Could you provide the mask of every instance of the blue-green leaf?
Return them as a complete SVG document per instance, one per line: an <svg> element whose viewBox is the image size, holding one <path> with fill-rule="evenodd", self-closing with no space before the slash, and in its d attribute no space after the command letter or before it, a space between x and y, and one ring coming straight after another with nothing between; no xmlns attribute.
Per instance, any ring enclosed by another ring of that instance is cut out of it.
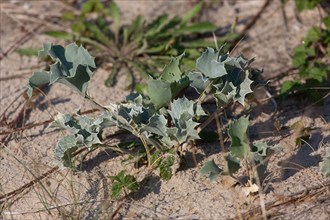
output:
<svg viewBox="0 0 330 220"><path fill-rule="evenodd" d="M39 72L32 73L34 74L29 78L27 92L28 96L31 98L33 94L33 89L38 87L44 85L48 84L50 81L50 76L49 72L43 71Z"/></svg>
<svg viewBox="0 0 330 220"><path fill-rule="evenodd" d="M169 103L172 97L171 86L171 84L170 83L159 80L152 79L151 77L150 77L147 84L148 84L148 93L150 97L152 102L155 106L156 109L158 109L164 106L168 103Z"/></svg>
<svg viewBox="0 0 330 220"><path fill-rule="evenodd" d="M194 71L195 72L189 72L188 76L190 81L190 86L194 88L198 93L202 93L210 83L210 80L206 77L204 77L202 73Z"/></svg>
<svg viewBox="0 0 330 220"><path fill-rule="evenodd" d="M167 82L172 83L181 79L182 75L182 73L180 69L180 62L182 58L184 55L184 53L177 57L172 57L170 63L167 65L165 67L162 74L161 73L161 78L162 80Z"/></svg>
<svg viewBox="0 0 330 220"><path fill-rule="evenodd" d="M58 161L59 162L59 166L63 168L64 167L70 167L72 166L72 162L73 154L77 149L78 147L77 143L77 139L75 135L70 135L62 138L58 143L55 149L55 157Z"/></svg>
<svg viewBox="0 0 330 220"><path fill-rule="evenodd" d="M218 167L215 163L214 160L209 160L211 161L207 161L204 166L203 166L201 170L201 174L204 176L208 176L208 177L211 181L215 181L219 175L220 176L222 174L223 170Z"/></svg>
<svg viewBox="0 0 330 220"><path fill-rule="evenodd" d="M199 58L197 59L196 64L196 68L200 71L206 76L210 78L217 78L226 75L227 73L223 62L220 62L219 57L219 51L217 51L212 48L207 48Z"/></svg>
<svg viewBox="0 0 330 220"><path fill-rule="evenodd" d="M248 127L249 123L248 121L248 117L243 117L243 116L236 120L235 120L229 125L228 132L229 135L231 140L230 151L234 156L236 156L241 159L242 159L249 155L250 149L248 137Z"/></svg>
<svg viewBox="0 0 330 220"><path fill-rule="evenodd" d="M78 47L75 43L69 45L64 48L59 45L53 45L49 43L44 45L43 49L39 52L39 56L43 57L50 56L55 63L50 66L50 71L48 72L37 73L32 76L29 81L29 86L28 95L30 96L32 93L31 88L43 85L48 83L52 84L56 82L59 82L66 85L71 88L85 95L87 90L88 83L96 67L94 62L94 58L81 46ZM48 74L49 79L46 78Z"/></svg>

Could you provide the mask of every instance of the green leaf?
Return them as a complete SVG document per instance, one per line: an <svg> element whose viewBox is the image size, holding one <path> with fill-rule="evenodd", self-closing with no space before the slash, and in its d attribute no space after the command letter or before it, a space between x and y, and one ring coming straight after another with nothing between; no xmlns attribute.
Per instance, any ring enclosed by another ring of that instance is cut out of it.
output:
<svg viewBox="0 0 330 220"><path fill-rule="evenodd" d="M167 65L165 67L163 71L160 79L166 82L172 83L181 79L182 73L180 69L180 62L184 54L179 55L181 56L176 57L172 57L170 63Z"/></svg>
<svg viewBox="0 0 330 220"><path fill-rule="evenodd" d="M64 12L62 16L62 19L65 21L73 21L75 18L75 16L73 12L69 11L68 12Z"/></svg>
<svg viewBox="0 0 330 220"><path fill-rule="evenodd" d="M309 45L310 43L318 41L321 37L321 29L317 27L314 27L310 29L307 34L305 38L304 39L306 45Z"/></svg>
<svg viewBox="0 0 330 220"><path fill-rule="evenodd" d="M108 76L104 83L107 87L111 87L115 85L117 82L116 78L117 78L119 71L121 67L117 64L114 64L110 74Z"/></svg>
<svg viewBox="0 0 330 220"><path fill-rule="evenodd" d="M197 4L191 9L182 16L182 23L186 23L188 22L201 11L204 2L202 1L201 1Z"/></svg>
<svg viewBox="0 0 330 220"><path fill-rule="evenodd" d="M171 83L171 89L172 95L172 99L176 97L177 97L178 94L183 90L189 86L190 82L188 77L184 77L182 78L178 81Z"/></svg>
<svg viewBox="0 0 330 220"><path fill-rule="evenodd" d="M168 149L163 149L155 151L151 156L151 164L152 164L154 169L155 169L159 168L160 172L160 177L165 180L169 180L172 176L172 166L174 166L176 153L174 149L166 148Z"/></svg>
<svg viewBox="0 0 330 220"><path fill-rule="evenodd" d="M215 31L217 27L213 24L209 22L197 22L199 23L194 23L188 26L184 26L174 32L174 34L187 34L200 33L211 32Z"/></svg>
<svg viewBox="0 0 330 220"><path fill-rule="evenodd" d="M15 52L19 54L19 55L30 56L37 56L38 54L39 49L37 48L20 48L15 51Z"/></svg>
<svg viewBox="0 0 330 220"><path fill-rule="evenodd" d="M297 87L298 85L299 87L299 83L295 81L286 81L282 84L280 94L282 95L287 94L296 89Z"/></svg>
<svg viewBox="0 0 330 220"><path fill-rule="evenodd" d="M139 189L139 185L137 182L135 177L131 175L127 175L126 176L125 171L121 171L115 176L109 176L110 179L114 181L113 182L111 189L111 197L114 199L119 199L123 192L127 193L126 192L126 190L127 190L131 192L135 192Z"/></svg>
<svg viewBox="0 0 330 220"><path fill-rule="evenodd" d="M100 0L90 0L86 1L82 6L81 11L82 14L86 14L92 12L97 12L103 9L104 7L104 6Z"/></svg>
<svg viewBox="0 0 330 220"><path fill-rule="evenodd" d="M185 97L174 100L171 104L171 109L169 112L172 118L175 119L179 119L181 118L183 114L188 114L190 117L191 119L195 114L195 110L194 108L195 102L191 100L189 100Z"/></svg>
<svg viewBox="0 0 330 220"><path fill-rule="evenodd" d="M329 15L323 19L323 23L324 23L328 31L330 31L330 15Z"/></svg>
<svg viewBox="0 0 330 220"><path fill-rule="evenodd" d="M74 23L71 25L72 32L73 31L79 33L81 33L85 31L86 30L86 26L84 22L83 21L79 21Z"/></svg>
<svg viewBox="0 0 330 220"><path fill-rule="evenodd" d="M324 157L323 156L323 160L320 164L320 171L325 175L328 177L330 176L330 147L327 147L326 149L326 153Z"/></svg>
<svg viewBox="0 0 330 220"><path fill-rule="evenodd" d="M159 33L162 29L168 22L168 16L166 15L162 15L158 17L155 20L147 26L147 30L145 34L146 37L151 37L149 38L155 37L155 35Z"/></svg>
<svg viewBox="0 0 330 220"><path fill-rule="evenodd" d="M243 116L236 120L235 120L229 125L228 132L229 135L231 140L230 151L234 156L236 156L241 159L245 158L249 153L250 151L248 136L247 131L248 133L248 126L249 124L248 117L243 117Z"/></svg>
<svg viewBox="0 0 330 220"><path fill-rule="evenodd" d="M123 190L123 187L121 183L117 182L113 183L113 184L111 188L111 197L114 199L118 199L120 196Z"/></svg>
<svg viewBox="0 0 330 220"><path fill-rule="evenodd" d="M169 103L172 97L171 86L171 84L167 82L164 82L160 80L157 80L153 79L150 77L147 83L148 85L148 93L150 97L152 102L157 110Z"/></svg>
<svg viewBox="0 0 330 220"><path fill-rule="evenodd" d="M311 9L315 8L317 4L319 4L321 0L295 0L295 3L298 10L300 12L306 9Z"/></svg>
<svg viewBox="0 0 330 220"><path fill-rule="evenodd" d="M74 40L74 35L70 33L63 31L48 31L43 34L45 34L52 37L65 40L72 41Z"/></svg>
<svg viewBox="0 0 330 220"><path fill-rule="evenodd" d="M325 71L323 67L312 66L312 67L308 69L308 76L306 76L310 79L314 79L321 83L323 82L325 77L327 76L327 72Z"/></svg>
<svg viewBox="0 0 330 220"><path fill-rule="evenodd" d="M110 39L108 37L97 25L90 23L86 23L86 29L88 29L92 35L92 37L101 43L107 46L113 46L110 43Z"/></svg>
<svg viewBox="0 0 330 220"><path fill-rule="evenodd" d="M240 162L236 157L231 154L228 154L226 157L226 162L227 162L225 170L225 172L229 174L230 175L231 175L237 172L240 168Z"/></svg>
<svg viewBox="0 0 330 220"><path fill-rule="evenodd" d="M147 89L148 85L147 84L141 83L137 83L136 85L135 83L135 88L134 88L137 93L145 95L147 94L148 87Z"/></svg>
<svg viewBox="0 0 330 220"><path fill-rule="evenodd" d="M106 114L100 115L97 119L93 119L85 116L78 115L78 119L76 119L71 116L67 114L58 114L55 118L53 122L48 127L57 127L68 130L71 134L63 138L59 141L55 150L55 157L60 163L61 167L67 167L71 166L71 161L73 156L73 152L79 147L85 146L89 149L94 145L102 143L99 138L100 133L103 126L110 127L115 125L109 121Z"/></svg>
<svg viewBox="0 0 330 220"><path fill-rule="evenodd" d="M207 177L211 180L209 181L214 181L216 180L218 176L222 175L223 171L223 170L218 167L215 163L214 160L209 160L211 161L207 161L204 166L203 166L201 170L201 174L204 176L209 176Z"/></svg>
<svg viewBox="0 0 330 220"><path fill-rule="evenodd" d="M120 11L117 5L114 1L111 1L109 6L110 8L111 15L114 21L114 28L116 33L119 33L120 25Z"/></svg>
<svg viewBox="0 0 330 220"><path fill-rule="evenodd" d="M165 180L167 180L171 179L172 175L172 167L174 164L175 160L175 156L172 154L173 155L168 155L164 157L162 157L159 167L160 169L160 177Z"/></svg>
<svg viewBox="0 0 330 220"><path fill-rule="evenodd" d="M217 78L226 75L227 73L223 62L219 62L219 51L217 51L212 48L207 48L199 58L197 59L196 64L196 68L201 71L204 75L210 78Z"/></svg>
<svg viewBox="0 0 330 220"><path fill-rule="evenodd" d="M263 159L273 154L273 153L277 153L281 151L282 149L281 147L277 145L273 146L269 146L267 143L259 141L258 141L254 143L253 142L252 152L254 152L259 153L257 154L263 158Z"/></svg>

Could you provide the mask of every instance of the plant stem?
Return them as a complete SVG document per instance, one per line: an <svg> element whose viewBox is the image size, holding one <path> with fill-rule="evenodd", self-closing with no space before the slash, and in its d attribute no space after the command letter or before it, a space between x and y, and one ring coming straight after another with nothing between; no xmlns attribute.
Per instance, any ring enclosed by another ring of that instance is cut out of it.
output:
<svg viewBox="0 0 330 220"><path fill-rule="evenodd" d="M225 149L224 142L222 132L222 127L221 120L219 118L221 114L221 111L218 116L217 112L216 112L212 114L216 114L214 116L216 122L217 130L219 137L219 142L223 153L227 152L226 151Z"/></svg>

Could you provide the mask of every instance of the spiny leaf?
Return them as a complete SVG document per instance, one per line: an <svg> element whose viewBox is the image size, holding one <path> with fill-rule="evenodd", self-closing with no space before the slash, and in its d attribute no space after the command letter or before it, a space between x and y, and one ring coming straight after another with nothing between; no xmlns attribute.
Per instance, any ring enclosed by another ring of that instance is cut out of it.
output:
<svg viewBox="0 0 330 220"><path fill-rule="evenodd" d="M27 91L28 96L31 98L33 94L33 89L38 87L44 85L48 84L50 81L50 74L48 72L42 71L41 72L37 72L33 73L33 75L29 78L28 82Z"/></svg>
<svg viewBox="0 0 330 220"><path fill-rule="evenodd" d="M39 72L33 75L29 81L29 85L28 94L31 98L32 92L32 88L40 86L46 83L52 84L56 82L59 82L66 85L71 88L85 95L87 88L88 83L96 67L94 62L94 58L81 46L79 47L74 43L69 45L64 48L59 45L53 45L49 43L44 45L44 49L39 52L39 56L44 57L49 56L56 62L50 66L50 72ZM49 80L46 80L48 74Z"/></svg>
<svg viewBox="0 0 330 220"><path fill-rule="evenodd" d="M166 127L167 122L166 118L162 115L157 114L153 116L150 119L148 124L142 128L142 131L147 131L152 133L155 134L162 136L167 136L166 131L167 128Z"/></svg>
<svg viewBox="0 0 330 220"><path fill-rule="evenodd" d="M228 154L226 158L227 163L226 165L225 172L229 174L230 175L231 175L237 172L240 168L240 162L236 157L231 154Z"/></svg>
<svg viewBox="0 0 330 220"><path fill-rule="evenodd" d="M149 78L148 83L148 93L150 97L152 102L155 106L156 109L160 109L162 107L166 106L166 104L170 102L181 90L188 86L189 86L189 82L188 77L184 76L183 75L180 69L180 61L185 54L181 54L180 56L171 58L171 60L169 64L165 66L162 74L157 79Z"/></svg>
<svg viewBox="0 0 330 220"><path fill-rule="evenodd" d="M262 179L264 178L268 163L269 160L265 159L268 157L275 153L276 153L282 150L282 148L281 147L277 145L273 146L270 146L266 143L260 141L256 141L258 142L253 143L251 152L249 156L249 160L253 160L256 167L257 174L260 179Z"/></svg>
<svg viewBox="0 0 330 220"><path fill-rule="evenodd" d="M70 135L62 138L58 143L55 149L55 157L59 163L59 166L63 168L64 167L71 167L72 165L73 152L75 152L78 147L77 143L77 139L75 135Z"/></svg>
<svg viewBox="0 0 330 220"><path fill-rule="evenodd" d="M237 88L234 86L232 82L228 82L228 80L223 87L222 86L221 84L219 85L214 85L216 89L216 91L214 94L214 96L216 99L217 104L218 108L219 108L226 105L231 102L234 98L235 97ZM222 87L222 89L220 91L221 86Z"/></svg>
<svg viewBox="0 0 330 220"><path fill-rule="evenodd" d="M68 130L71 134L61 139L58 143L55 149L55 158L60 162L62 166L66 167L71 166L72 153L79 147L84 146L90 149L93 145L98 144L102 144L99 138L99 134L101 130L103 125L111 126L113 125L106 122L102 114L97 120L93 119L86 116L78 116L78 119L76 119L71 116L67 114L58 114L55 118L54 122L51 123L49 127L57 127Z"/></svg>
<svg viewBox="0 0 330 220"><path fill-rule="evenodd" d="M249 153L250 151L248 136L247 131L248 133L248 127L249 123L248 121L248 117L243 117L243 116L238 119L239 120L234 120L229 126L228 133L230 137L231 141L230 150L231 153L241 159L245 158Z"/></svg>
<svg viewBox="0 0 330 220"><path fill-rule="evenodd" d="M203 167L202 166L201 173L204 177L205 176L207 175L211 182L216 180L218 176L222 175L223 170L218 167L215 163L214 160L209 160L211 161L207 161Z"/></svg>
<svg viewBox="0 0 330 220"><path fill-rule="evenodd" d="M195 102L191 100L189 100L185 97L174 100L171 104L171 111L169 111L173 119L180 119L181 116L186 113L190 115L190 117L193 117L194 115L194 106Z"/></svg>
<svg viewBox="0 0 330 220"><path fill-rule="evenodd" d="M243 81L240 85L240 88L238 93L234 98L234 100L239 102L240 104L244 105L245 101L245 99L246 95L253 92L251 88L251 83L252 85L253 81L249 79L249 73L247 70L245 73L245 77Z"/></svg>
<svg viewBox="0 0 330 220"><path fill-rule="evenodd" d="M219 55L220 51L217 51L212 48L207 48L199 58L197 59L196 64L196 68L201 71L204 75L210 78L217 78L226 75L227 73L223 62L219 62Z"/></svg>
<svg viewBox="0 0 330 220"><path fill-rule="evenodd" d="M182 75L182 73L180 69L180 62L182 58L184 55L184 53L177 57L172 57L170 63L167 65L165 67L161 76L161 78L162 80L167 82L172 83L181 79Z"/></svg>
<svg viewBox="0 0 330 220"><path fill-rule="evenodd" d="M189 72L188 76L190 81L190 86L194 88L198 93L202 93L210 83L210 80L206 77L204 77L202 73L194 71L195 72Z"/></svg>

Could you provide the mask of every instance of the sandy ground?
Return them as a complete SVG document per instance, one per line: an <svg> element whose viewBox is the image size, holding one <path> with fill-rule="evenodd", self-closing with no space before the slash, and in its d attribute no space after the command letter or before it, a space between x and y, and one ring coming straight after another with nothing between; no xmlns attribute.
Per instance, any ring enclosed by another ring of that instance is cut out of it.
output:
<svg viewBox="0 0 330 220"><path fill-rule="evenodd" d="M124 200L112 201L109 196L111 183L107 176L116 174L123 169L127 169L130 173L142 176L146 168L135 169L130 166L124 167L120 161L126 156L119 156L110 151L99 150L79 156L84 157L80 171L60 170L55 168L53 148L63 133L55 129L46 129L49 122L58 112L71 113L80 107L82 111L93 109L91 105L62 85L53 85L46 94L30 104L22 94L26 87L27 79L32 72L43 67L43 63L36 58L21 57L13 51L20 44L24 47L40 47L45 42L59 42L41 34L45 30L52 27L52 18L57 16L66 8L63 3L56 1L2 1L0 11L0 50L1 54L0 69L0 112L1 116L0 133L0 210L2 219L98 219L125 218L145 218L166 219L170 218L191 219L216 219L247 218L249 214L257 219L261 218L259 195L245 196L240 185L232 187L225 178L212 183L200 175L200 168L208 160L213 159L219 164L223 163L219 144L198 144L197 155L198 167L188 164L168 181L162 181L155 174L141 180L141 189ZM269 176L264 184L268 186L263 199L270 219L330 219L330 195L329 182L319 171L319 163L326 147L330 141L330 101L329 96L321 106L307 106L303 100L292 98L276 105L270 100L262 102L251 102L252 107L250 132L252 140L262 140L274 144L281 144L283 151L271 159L268 171ZM264 77L271 80L270 87L278 90L282 81L272 81L276 76L290 68L291 62L292 50L300 41L310 27L321 23L318 10L304 12L300 15L302 23L297 20L293 1L289 1L285 7L287 23L284 19L280 1L272 1L265 11L233 53L256 58L255 66L264 69ZM265 3L260 0L228 1L207 7L199 18L203 20L210 20L220 27L226 27L237 17L244 22L238 25L237 30L241 31ZM136 1L116 1L121 9L124 24L130 21L137 15L141 14L152 19L163 13L169 13L173 16L184 12L195 2L185 1ZM129 92L125 90L125 76L121 76L115 88L106 88L103 83L107 75L107 71L98 68L89 88L92 97L102 104L121 101ZM277 121L288 127L298 121L311 128L310 142L299 147L295 146L296 134L287 128L278 131L273 124ZM261 89L255 97L259 100L266 97L265 89ZM22 120L24 125L29 126L22 130ZM46 172L52 173L44 178ZM14 193L5 197L10 191Z"/></svg>

